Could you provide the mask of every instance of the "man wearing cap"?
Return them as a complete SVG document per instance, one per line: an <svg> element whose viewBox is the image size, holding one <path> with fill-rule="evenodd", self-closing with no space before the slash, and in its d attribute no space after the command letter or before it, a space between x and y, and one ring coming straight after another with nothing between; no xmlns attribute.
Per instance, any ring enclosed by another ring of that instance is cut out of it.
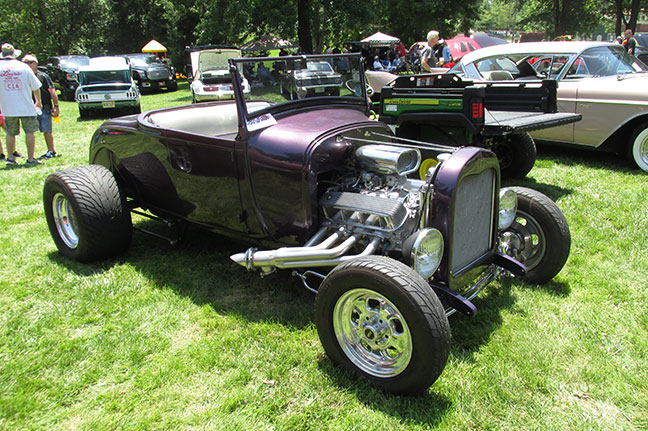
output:
<svg viewBox="0 0 648 431"><path fill-rule="evenodd" d="M41 164L34 158L35 142L35 132L39 129L37 117L37 111L42 109L40 90L41 84L31 69L28 65L16 59L22 52L16 49L10 44L6 43L1 46L0 63L0 108L5 118L6 132L6 141L8 156L6 160L7 165L17 165L14 154L16 137L20 132L21 123L26 136L25 138L28 152L28 158L26 162L27 166Z"/></svg>
<svg viewBox="0 0 648 431"><path fill-rule="evenodd" d="M59 117L59 101L52 81L48 74L38 70L38 63L37 58L33 55L28 54L23 57L22 61L28 65L41 83L40 94L41 94L42 112L37 117L39 124L39 129L43 134L47 147L47 151L40 159L47 159L55 157L58 155L55 150L52 129L52 117Z"/></svg>

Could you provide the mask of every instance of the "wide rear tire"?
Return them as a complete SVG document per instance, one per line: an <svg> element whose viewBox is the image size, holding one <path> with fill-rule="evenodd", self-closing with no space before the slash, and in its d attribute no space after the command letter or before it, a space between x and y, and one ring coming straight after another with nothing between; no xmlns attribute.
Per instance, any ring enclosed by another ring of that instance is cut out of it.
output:
<svg viewBox="0 0 648 431"><path fill-rule="evenodd" d="M352 260L333 269L321 284L316 298L316 323L320 339L327 354L332 360L381 388L397 394L419 394L435 382L445 367L449 352L450 331L448 321L440 301L425 280L411 268L398 261L383 256L370 256Z"/></svg>
<svg viewBox="0 0 648 431"><path fill-rule="evenodd" d="M60 253L68 258L83 262L92 261L114 256L126 249L130 243L132 235L132 223L125 199L111 171L101 165L88 165L55 172L49 175L45 182L43 195L45 215L50 232Z"/></svg>

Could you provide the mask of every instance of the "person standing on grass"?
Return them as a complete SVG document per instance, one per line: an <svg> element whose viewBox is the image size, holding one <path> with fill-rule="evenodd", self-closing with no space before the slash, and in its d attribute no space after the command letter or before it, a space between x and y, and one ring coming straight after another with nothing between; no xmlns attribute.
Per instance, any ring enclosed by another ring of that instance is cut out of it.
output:
<svg viewBox="0 0 648 431"><path fill-rule="evenodd" d="M26 136L25 139L28 152L27 166L41 164L38 160L34 158L35 142L35 137L34 133L38 130L37 109L42 109L40 90L41 84L29 66L16 59L22 51L16 50L11 44L6 43L1 46L0 63L0 108L5 118L7 151L9 155L6 160L7 165L17 165L14 154L16 146L16 137L19 133L21 124ZM32 95L36 101L32 101Z"/></svg>
<svg viewBox="0 0 648 431"><path fill-rule="evenodd" d="M52 129L52 117L59 117L59 102L53 82L47 73L38 70L38 59L33 55L24 55L22 61L28 65L41 83L40 91L42 106L42 110L41 114L37 116L40 132L42 132L47 146L47 152L40 159L49 159L58 156L55 150Z"/></svg>

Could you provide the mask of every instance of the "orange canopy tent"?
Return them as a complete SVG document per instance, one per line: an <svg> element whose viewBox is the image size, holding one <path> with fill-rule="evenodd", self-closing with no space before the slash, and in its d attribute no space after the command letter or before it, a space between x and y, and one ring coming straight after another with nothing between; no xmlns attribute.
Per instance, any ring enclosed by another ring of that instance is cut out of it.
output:
<svg viewBox="0 0 648 431"><path fill-rule="evenodd" d="M166 57L167 48L155 40L152 40L146 44L142 49L143 54L144 53L164 53L164 57Z"/></svg>

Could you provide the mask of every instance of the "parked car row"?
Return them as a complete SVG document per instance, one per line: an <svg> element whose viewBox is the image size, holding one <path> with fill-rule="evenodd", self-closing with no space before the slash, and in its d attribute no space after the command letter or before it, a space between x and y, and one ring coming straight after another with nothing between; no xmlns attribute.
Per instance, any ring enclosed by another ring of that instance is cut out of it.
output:
<svg viewBox="0 0 648 431"><path fill-rule="evenodd" d="M542 78L558 80L558 111L582 114L582 122L531 132L535 140L596 150L609 151L625 155L638 167L648 172L648 67L634 56L630 56L621 45L605 42L531 42L525 43L501 45L485 48L467 54L449 71L466 78L489 81L499 80L518 81Z"/></svg>
<svg viewBox="0 0 648 431"><path fill-rule="evenodd" d="M140 96L142 92L163 89L169 91L178 90L175 69L152 54L136 53L127 55L98 57L92 58L82 55L55 56L48 59L44 68L53 80L56 89L60 91L61 100L78 102L80 118L86 118L94 111L111 109L129 113L140 113Z"/></svg>

